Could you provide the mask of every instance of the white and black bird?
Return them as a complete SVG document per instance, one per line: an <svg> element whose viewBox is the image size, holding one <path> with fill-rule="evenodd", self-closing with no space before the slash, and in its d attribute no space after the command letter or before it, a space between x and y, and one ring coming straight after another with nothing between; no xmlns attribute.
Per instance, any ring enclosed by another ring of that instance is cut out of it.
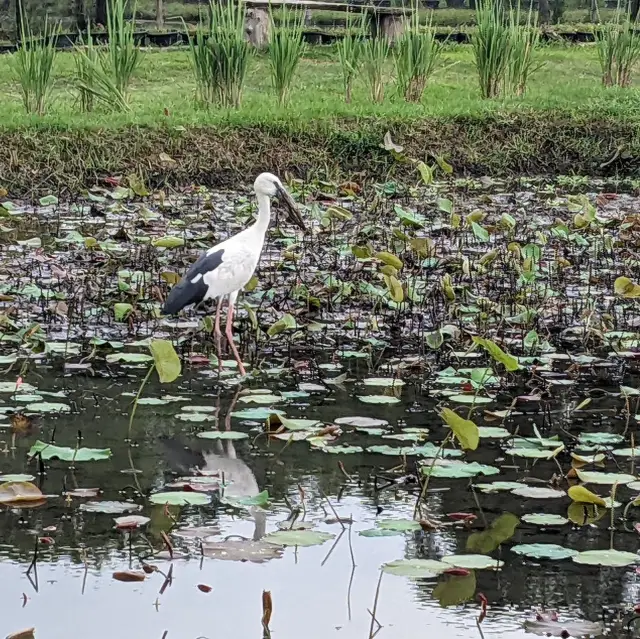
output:
<svg viewBox="0 0 640 639"><path fill-rule="evenodd" d="M291 218L301 229L305 230L304 222L293 200L277 176L270 173L262 173L255 179L254 186L258 202L258 214L256 222L244 230L202 253L179 283L172 288L162 308L162 314L173 315L191 304L197 305L211 299L218 299L215 321L214 333L216 341L217 355L220 362L220 344L222 335L220 329L220 314L223 301L228 297L228 309L226 329L225 333L241 374L245 375L244 367L233 340L232 326L235 302L241 289L249 282L256 268L263 248L265 237L271 218L271 198L277 196L288 211Z"/></svg>

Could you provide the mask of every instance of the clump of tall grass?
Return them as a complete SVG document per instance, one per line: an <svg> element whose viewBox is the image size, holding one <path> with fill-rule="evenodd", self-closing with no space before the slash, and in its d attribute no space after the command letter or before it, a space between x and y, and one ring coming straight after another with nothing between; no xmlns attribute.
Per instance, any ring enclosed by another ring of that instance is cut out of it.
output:
<svg viewBox="0 0 640 639"><path fill-rule="evenodd" d="M445 44L437 40L430 20L426 27L421 27L419 14L416 9L412 13L405 30L395 44L393 52L395 61L396 77L399 93L404 96L405 100L412 102L420 102L426 88L428 80L432 76Z"/></svg>
<svg viewBox="0 0 640 639"><path fill-rule="evenodd" d="M595 32L596 46L602 73L602 81L605 86L629 87L631 82L631 74L640 57L640 36L636 30L638 26L637 21L633 19L629 13L618 10L614 21L604 24Z"/></svg>
<svg viewBox="0 0 640 639"><path fill-rule="evenodd" d="M353 79L357 74L361 65L362 57L362 49L367 22L367 15L364 13L360 14L358 21L355 20L352 13L348 11L346 21L346 28L344 37L338 41L337 45L338 53L342 71L345 102L350 104L352 95L352 89Z"/></svg>
<svg viewBox="0 0 640 639"><path fill-rule="evenodd" d="M296 70L306 48L303 38L304 14L283 6L281 11L279 24L276 24L270 8L270 23L271 29L269 39L268 53L271 72L272 85L277 93L279 106L285 105L289 98L291 87Z"/></svg>
<svg viewBox="0 0 640 639"><path fill-rule="evenodd" d="M541 66L536 62L534 54L539 44L540 36L537 19L537 15L530 10L525 23L521 24L519 9L510 13L509 55L507 76L510 90L516 95L520 96L524 94L530 75Z"/></svg>
<svg viewBox="0 0 640 639"><path fill-rule="evenodd" d="M384 100L384 74L386 65L390 50L390 45L389 40L385 37L374 37L366 40L363 44L362 52L365 77L369 87L371 99L375 103L382 103Z"/></svg>
<svg viewBox="0 0 640 639"><path fill-rule="evenodd" d="M218 100L221 106L238 108L241 103L242 92L251 53L251 45L246 39L244 34L245 22L245 5L233 0L229 0L226 4L218 3L210 0L211 22L210 36L208 45L212 53L212 68Z"/></svg>
<svg viewBox="0 0 640 639"><path fill-rule="evenodd" d="M246 40L244 36L245 7L238 2L231 1L224 4L215 3L210 0L209 15L206 21L201 20L193 37L188 34L190 60L196 84L196 100L206 106L216 103L223 107L238 108L241 103L242 93L251 52L250 44Z"/></svg>
<svg viewBox="0 0 640 639"><path fill-rule="evenodd" d="M135 6L133 9L131 22L125 19L126 0L110 0L107 6L107 23L108 45L99 48L94 45L89 31L86 45L81 41L81 46L76 47L76 79L80 97L81 107L85 110L92 110L95 101L112 110L121 111L129 111L129 91L132 78L141 61L141 51L134 41L135 23Z"/></svg>
<svg viewBox="0 0 640 639"><path fill-rule="evenodd" d="M34 38L26 17L20 6L21 15L20 34L20 43L17 50L12 56L12 65L20 86L24 108L27 113L34 113L43 116L48 107L54 82L52 71L57 52L56 47L56 41L61 29L61 24L52 25L45 19L44 30L38 37Z"/></svg>
<svg viewBox="0 0 640 639"><path fill-rule="evenodd" d="M472 38L472 45L475 63L479 78L480 91L482 98L493 98L499 96L503 87L509 62L510 48L510 26L506 19L500 0L478 0L476 7L476 31Z"/></svg>

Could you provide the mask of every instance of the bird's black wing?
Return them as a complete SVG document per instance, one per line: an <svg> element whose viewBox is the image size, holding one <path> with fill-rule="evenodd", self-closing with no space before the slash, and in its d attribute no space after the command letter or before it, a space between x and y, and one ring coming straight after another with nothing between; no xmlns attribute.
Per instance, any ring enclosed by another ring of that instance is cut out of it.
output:
<svg viewBox="0 0 640 639"><path fill-rule="evenodd" d="M205 251L190 268L186 274L179 283L172 288L166 300L161 312L166 315L171 315L176 314L185 307L191 304L198 304L203 300L207 292L208 288L204 280L204 275L213 271L222 263L222 258L224 253L224 249L220 249L209 254ZM194 279L198 281L193 282Z"/></svg>

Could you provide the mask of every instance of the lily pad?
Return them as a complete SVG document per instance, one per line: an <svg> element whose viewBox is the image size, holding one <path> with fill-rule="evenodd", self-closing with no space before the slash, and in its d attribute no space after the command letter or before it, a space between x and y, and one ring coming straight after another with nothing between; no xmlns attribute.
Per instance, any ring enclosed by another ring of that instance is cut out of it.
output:
<svg viewBox="0 0 640 639"><path fill-rule="evenodd" d="M82 503L79 507L81 511L97 513L112 514L117 514L129 512L136 512L142 509L142 506L138 504L128 502L116 501L94 501Z"/></svg>
<svg viewBox="0 0 640 639"><path fill-rule="evenodd" d="M370 395L366 396L357 396L358 399L364 403L371 404L396 404L400 403L400 399L392 396L382 395Z"/></svg>
<svg viewBox="0 0 640 639"><path fill-rule="evenodd" d="M194 423L201 423L209 421L212 421L212 415L207 413L189 412L184 412L176 415L175 418L179 420Z"/></svg>
<svg viewBox="0 0 640 639"><path fill-rule="evenodd" d="M512 547L511 551L517 554L532 558L540 559L559 560L569 558L578 554L578 551L555 544L535 543L531 544L520 544Z"/></svg>
<svg viewBox="0 0 640 639"><path fill-rule="evenodd" d="M458 568L463 568L471 570L480 569L498 569L505 565L503 561L495 559L487 555L481 554L462 554L458 555L451 555L442 557L442 562Z"/></svg>
<svg viewBox="0 0 640 639"><path fill-rule="evenodd" d="M521 487L512 491L512 494L531 499L539 499L560 498L567 495L564 491L544 487L528 486L521 486Z"/></svg>
<svg viewBox="0 0 640 639"><path fill-rule="evenodd" d="M148 517L139 515L128 515L120 517L114 519L116 528L125 530L138 528L144 526L152 520Z"/></svg>
<svg viewBox="0 0 640 639"><path fill-rule="evenodd" d="M629 474L617 473L609 473L594 471L584 471L576 470L578 477L582 482L587 483L611 485L616 483L621 484L628 484L637 480L635 476Z"/></svg>
<svg viewBox="0 0 640 639"><path fill-rule="evenodd" d="M182 506L183 505L204 505L209 504L211 500L211 496L202 492L190 492L170 491L168 492L163 492L150 495L149 500L151 503L164 505L165 504Z"/></svg>
<svg viewBox="0 0 640 639"><path fill-rule="evenodd" d="M640 562L640 556L634 553L608 549L603 550L595 550L583 551L572 557L574 562L580 564L595 565L611 567L622 567Z"/></svg>
<svg viewBox="0 0 640 639"><path fill-rule="evenodd" d="M601 445L610 445L617 444L625 439L620 435L611 433L598 432L600 433L581 433L579 436L579 443L586 445L600 444Z"/></svg>
<svg viewBox="0 0 640 639"><path fill-rule="evenodd" d="M237 440L249 438L248 434L244 432L234 431L222 431L218 430L216 431L207 431L198 433L197 438L210 439Z"/></svg>
<svg viewBox="0 0 640 639"><path fill-rule="evenodd" d="M320 448L324 453L335 454L356 454L363 453L364 449L360 446L352 445L335 445L331 446L321 446Z"/></svg>
<svg viewBox="0 0 640 639"><path fill-rule="evenodd" d="M541 618L543 619L529 620L525 621L525 631L547 637L586 637L599 636L604 632L604 627L601 622L581 621L563 621Z"/></svg>
<svg viewBox="0 0 640 639"><path fill-rule="evenodd" d="M71 407L66 404L54 402L34 402L36 403L31 403L26 406L26 410L30 412L47 413L67 413L71 411Z"/></svg>
<svg viewBox="0 0 640 639"><path fill-rule="evenodd" d="M428 463L421 467L422 474L435 477L448 478L466 478L473 477L479 474L486 475L499 474L499 469L492 466L476 463L478 462L465 462L457 460L439 460L439 462L433 467Z"/></svg>
<svg viewBox="0 0 640 639"><path fill-rule="evenodd" d="M494 399L490 397L459 394L458 394L449 397L448 399L454 403L465 404L470 404L481 405L488 404L494 401Z"/></svg>
<svg viewBox="0 0 640 639"><path fill-rule="evenodd" d="M297 546L304 547L320 545L335 537L335 535L327 532L308 530L279 530L271 533L265 536L262 540L268 543L284 546Z"/></svg>
<svg viewBox="0 0 640 639"><path fill-rule="evenodd" d="M442 608L454 605L458 605L472 599L476 589L476 575L474 571L470 571L469 574L464 575L446 576L445 580L438 584L434 589L432 593L433 598L437 600Z"/></svg>
<svg viewBox="0 0 640 639"><path fill-rule="evenodd" d="M390 387L399 387L405 385L405 383L403 380L396 378L367 378L363 380L363 384L367 386Z"/></svg>
<svg viewBox="0 0 640 639"><path fill-rule="evenodd" d="M416 531L421 529L419 522L407 519L390 519L386 520L377 520L375 526L380 529L407 532Z"/></svg>
<svg viewBox="0 0 640 639"><path fill-rule="evenodd" d="M450 568L449 564L439 561L427 559L402 559L383 564L382 569L383 571L394 575L413 578L434 578L446 570Z"/></svg>
<svg viewBox="0 0 640 639"><path fill-rule="evenodd" d="M383 419L360 416L349 416L345 417L340 417L333 420L333 423L340 425L348 425L350 426L367 428L372 427L380 427L387 426L389 422Z"/></svg>
<svg viewBox="0 0 640 639"><path fill-rule="evenodd" d="M262 405L272 405L272 404L284 401L284 399L282 396L270 394L267 395L263 394L251 394L239 398L239 401L246 403L252 403Z"/></svg>
<svg viewBox="0 0 640 639"><path fill-rule="evenodd" d="M35 476L27 474L7 474L5 475L0 475L0 482L30 482L34 480Z"/></svg>
<svg viewBox="0 0 640 639"><path fill-rule="evenodd" d="M283 411L270 408L256 407L232 412L231 416L241 419L250 420L265 420L273 414L284 415Z"/></svg>
<svg viewBox="0 0 640 639"><path fill-rule="evenodd" d="M256 495L240 497L223 496L220 501L224 504L237 508L244 508L254 506L267 506L269 502L269 496L268 491L264 490Z"/></svg>
<svg viewBox="0 0 640 639"><path fill-rule="evenodd" d="M522 516L521 520L527 523L542 526L558 526L568 524L569 520L561 515L541 513L530 513Z"/></svg>
<svg viewBox="0 0 640 639"><path fill-rule="evenodd" d="M39 440L34 443L29 452L29 456L33 456L39 453L43 460L58 459L62 461L84 462L105 460L110 458L112 454L110 449L77 448L62 447L46 443Z"/></svg>
<svg viewBox="0 0 640 639"><path fill-rule="evenodd" d="M282 546L262 540L261 541L241 540L232 539L218 542L204 542L201 547L203 553L206 557L223 560L248 562L257 563L263 563L272 559L276 559L282 556L284 551Z"/></svg>
<svg viewBox="0 0 640 639"><path fill-rule="evenodd" d="M400 530L394 530L375 528L359 531L358 535L365 537L379 537L396 536L400 536L404 534L404 532Z"/></svg>
<svg viewBox="0 0 640 639"><path fill-rule="evenodd" d="M474 487L479 490L485 493L491 493L503 491L511 491L523 487L523 484L518 482L502 481L494 481L496 482L476 484L475 483Z"/></svg>

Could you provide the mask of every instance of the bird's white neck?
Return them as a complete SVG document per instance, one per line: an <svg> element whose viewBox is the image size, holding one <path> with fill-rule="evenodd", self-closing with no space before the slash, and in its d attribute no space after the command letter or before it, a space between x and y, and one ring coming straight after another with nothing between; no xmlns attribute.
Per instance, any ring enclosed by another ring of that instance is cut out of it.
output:
<svg viewBox="0 0 640 639"><path fill-rule="evenodd" d="M271 217L271 211L270 196L263 194L257 194L258 206L258 218L254 226L255 230L263 236L265 235L269 225Z"/></svg>

